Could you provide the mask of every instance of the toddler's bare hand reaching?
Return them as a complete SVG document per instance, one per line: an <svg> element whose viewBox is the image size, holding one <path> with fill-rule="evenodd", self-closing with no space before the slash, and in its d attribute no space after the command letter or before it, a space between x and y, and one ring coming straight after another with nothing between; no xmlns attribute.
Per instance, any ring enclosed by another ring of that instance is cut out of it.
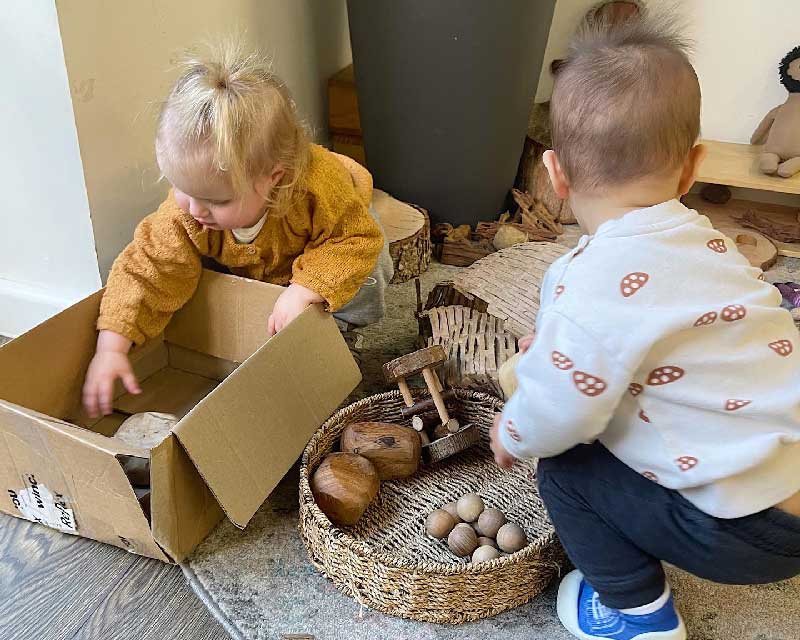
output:
<svg viewBox="0 0 800 640"><path fill-rule="evenodd" d="M311 304L324 302L324 300L319 294L299 284L291 284L279 297L268 320L268 327L269 335L271 336L283 329L287 325Z"/></svg>
<svg viewBox="0 0 800 640"><path fill-rule="evenodd" d="M127 392L134 394L140 394L141 390L127 355L131 342L122 336L110 331L101 331L98 340L97 350L88 368L83 389L82 399L84 407L90 417L94 418L100 415L109 415L113 410L113 398L115 381L120 378Z"/></svg>
<svg viewBox="0 0 800 640"><path fill-rule="evenodd" d="M534 341L535 337L535 333L532 333L526 336L525 336L519 340L518 344L520 353L524 353L528 351Z"/></svg>
<svg viewBox="0 0 800 640"><path fill-rule="evenodd" d="M495 458L496 463L502 468L506 469L510 469L514 466L515 459L503 446L499 438L499 429L501 414L494 415L493 425L490 432L490 445Z"/></svg>

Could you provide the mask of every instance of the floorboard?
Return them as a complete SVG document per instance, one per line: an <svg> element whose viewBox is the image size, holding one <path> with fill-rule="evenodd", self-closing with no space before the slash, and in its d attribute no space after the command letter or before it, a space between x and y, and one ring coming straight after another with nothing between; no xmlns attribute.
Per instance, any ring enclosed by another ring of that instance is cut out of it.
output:
<svg viewBox="0 0 800 640"><path fill-rule="evenodd" d="M26 521L0 514L0 639L10 640L228 640L228 635L197 598L185 582L179 567L136 556L117 548L61 533Z"/></svg>

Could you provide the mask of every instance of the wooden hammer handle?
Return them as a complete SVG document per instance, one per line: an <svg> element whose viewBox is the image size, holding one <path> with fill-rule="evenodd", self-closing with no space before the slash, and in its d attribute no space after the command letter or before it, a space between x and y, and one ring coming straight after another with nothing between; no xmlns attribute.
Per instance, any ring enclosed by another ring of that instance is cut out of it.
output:
<svg viewBox="0 0 800 640"><path fill-rule="evenodd" d="M419 414L434 410L436 406L433 397L421 400L414 404L401 409L402 418L409 418ZM451 390L446 390L441 393L440 396L445 403L456 399L455 391Z"/></svg>
<svg viewBox="0 0 800 640"><path fill-rule="evenodd" d="M447 424L450 418L448 412L441 394L439 391L439 383L438 378L433 370L427 367L423 369L422 373L430 392L437 411L442 422L442 424Z"/></svg>

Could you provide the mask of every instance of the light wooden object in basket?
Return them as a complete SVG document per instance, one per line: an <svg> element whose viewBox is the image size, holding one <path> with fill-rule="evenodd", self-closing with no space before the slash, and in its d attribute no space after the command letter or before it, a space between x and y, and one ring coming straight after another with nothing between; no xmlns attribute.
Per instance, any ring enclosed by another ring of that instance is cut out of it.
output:
<svg viewBox="0 0 800 640"><path fill-rule="evenodd" d="M427 212L422 208L399 201L380 189L374 189L372 205L380 220L387 238L395 272L392 283L404 282L419 275L428 269L431 258L430 224Z"/></svg>

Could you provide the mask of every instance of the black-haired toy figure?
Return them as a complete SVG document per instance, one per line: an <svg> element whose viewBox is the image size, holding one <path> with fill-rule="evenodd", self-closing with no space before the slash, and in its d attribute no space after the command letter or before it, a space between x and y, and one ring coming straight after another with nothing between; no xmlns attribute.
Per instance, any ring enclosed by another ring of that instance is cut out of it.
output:
<svg viewBox="0 0 800 640"><path fill-rule="evenodd" d="M751 137L751 144L765 144L759 160L759 167L762 172L788 178L800 171L800 45L788 53L781 62L779 69L781 82L790 94L785 103L774 108L766 115Z"/></svg>

